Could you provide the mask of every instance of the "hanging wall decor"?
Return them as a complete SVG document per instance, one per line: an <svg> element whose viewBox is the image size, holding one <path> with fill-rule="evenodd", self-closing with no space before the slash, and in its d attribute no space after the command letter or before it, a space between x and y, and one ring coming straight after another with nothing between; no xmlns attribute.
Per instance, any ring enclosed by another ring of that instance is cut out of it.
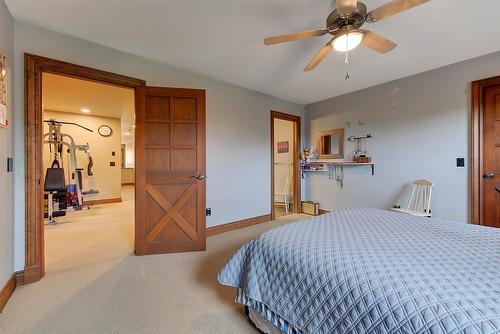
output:
<svg viewBox="0 0 500 334"><path fill-rule="evenodd" d="M288 153L289 151L289 142L287 141L280 141L282 142L277 142L277 152L280 153Z"/></svg>
<svg viewBox="0 0 500 334"><path fill-rule="evenodd" d="M7 118L7 71L6 58L4 52L0 48L0 127L7 127L8 123Z"/></svg>

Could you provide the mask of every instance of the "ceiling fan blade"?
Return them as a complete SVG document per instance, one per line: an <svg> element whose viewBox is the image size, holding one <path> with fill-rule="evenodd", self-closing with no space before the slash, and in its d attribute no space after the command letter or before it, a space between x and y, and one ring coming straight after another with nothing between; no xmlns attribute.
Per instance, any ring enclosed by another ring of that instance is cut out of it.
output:
<svg viewBox="0 0 500 334"><path fill-rule="evenodd" d="M307 65L304 69L304 71L309 71L314 69L332 50L332 48L331 44L333 40L333 39L329 42L322 48L320 50Z"/></svg>
<svg viewBox="0 0 500 334"><path fill-rule="evenodd" d="M315 37L325 35L329 31L325 29L319 29L317 30L312 30L295 33L277 36L271 37L264 39L264 44L267 45L271 45L286 42L294 41L312 37Z"/></svg>
<svg viewBox="0 0 500 334"><path fill-rule="evenodd" d="M394 0L373 10L367 14L367 22L376 22L381 20L387 17L395 15L427 2L431 0Z"/></svg>
<svg viewBox="0 0 500 334"><path fill-rule="evenodd" d="M336 7L337 11L340 15L341 16L349 16L357 7L357 0L336 0Z"/></svg>
<svg viewBox="0 0 500 334"><path fill-rule="evenodd" d="M397 45L397 44L387 39L382 36L372 32L364 30L365 34L364 38L362 42L363 45L376 51L384 54L394 49Z"/></svg>

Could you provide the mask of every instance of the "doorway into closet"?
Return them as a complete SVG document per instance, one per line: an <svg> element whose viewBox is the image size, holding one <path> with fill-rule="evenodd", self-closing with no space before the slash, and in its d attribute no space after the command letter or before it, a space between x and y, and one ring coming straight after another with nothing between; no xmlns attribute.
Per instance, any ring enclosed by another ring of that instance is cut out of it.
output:
<svg viewBox="0 0 500 334"><path fill-rule="evenodd" d="M300 212L300 117L275 111L271 111L271 150L272 156L271 177L272 181L271 196L272 215L273 219L279 217L294 213Z"/></svg>

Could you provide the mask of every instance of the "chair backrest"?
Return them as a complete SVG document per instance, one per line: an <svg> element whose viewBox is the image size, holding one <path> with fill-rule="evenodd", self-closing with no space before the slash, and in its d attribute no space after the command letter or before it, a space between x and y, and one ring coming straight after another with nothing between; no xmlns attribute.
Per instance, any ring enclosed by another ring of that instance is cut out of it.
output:
<svg viewBox="0 0 500 334"><path fill-rule="evenodd" d="M284 185L283 190L283 194L287 194L287 195L291 194L291 167L288 167L287 169L285 182Z"/></svg>
<svg viewBox="0 0 500 334"><path fill-rule="evenodd" d="M431 201L432 190L433 184L431 181L424 179L418 179L420 180L415 180L412 184L406 208L414 211L426 213L430 213L431 211L430 205Z"/></svg>

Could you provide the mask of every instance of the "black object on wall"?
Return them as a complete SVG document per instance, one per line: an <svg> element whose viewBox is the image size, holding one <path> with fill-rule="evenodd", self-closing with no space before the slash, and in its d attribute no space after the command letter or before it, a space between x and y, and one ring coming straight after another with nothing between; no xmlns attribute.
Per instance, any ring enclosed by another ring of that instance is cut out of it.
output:
<svg viewBox="0 0 500 334"><path fill-rule="evenodd" d="M7 160L7 172L13 172L13 159L12 157L8 157Z"/></svg>

